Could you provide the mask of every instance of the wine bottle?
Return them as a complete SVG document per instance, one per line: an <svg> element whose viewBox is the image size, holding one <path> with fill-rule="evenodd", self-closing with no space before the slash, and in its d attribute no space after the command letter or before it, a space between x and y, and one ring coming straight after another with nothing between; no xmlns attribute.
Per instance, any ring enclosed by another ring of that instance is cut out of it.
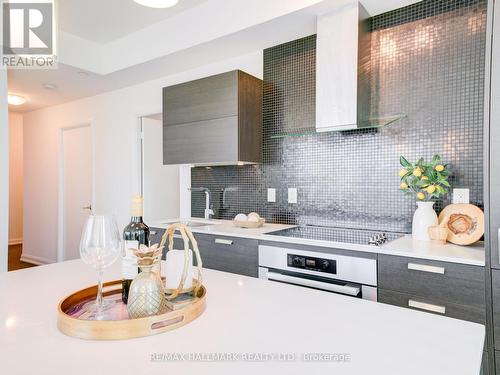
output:
<svg viewBox="0 0 500 375"><path fill-rule="evenodd" d="M130 285L132 281L138 273L139 271L136 260L133 254L133 249L138 249L141 244L149 246L149 239L150 231L148 226L143 221L143 198L140 196L134 196L132 200L132 215L130 223L125 228L123 232L123 237L125 242L124 251L124 255L122 261L122 299L123 303L127 304Z"/></svg>

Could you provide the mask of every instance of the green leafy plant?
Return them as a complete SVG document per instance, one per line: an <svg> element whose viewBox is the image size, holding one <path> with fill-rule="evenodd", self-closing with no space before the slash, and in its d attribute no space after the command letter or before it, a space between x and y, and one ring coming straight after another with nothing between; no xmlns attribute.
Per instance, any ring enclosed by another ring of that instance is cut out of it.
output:
<svg viewBox="0 0 500 375"><path fill-rule="evenodd" d="M438 199L446 195L451 187L448 179L451 173L447 168L447 165L443 164L441 157L435 154L430 162L425 162L422 157L416 163L412 164L403 156L400 157L400 163L403 168L399 173L401 180L400 188L406 195L415 196L418 200L425 201L430 201Z"/></svg>

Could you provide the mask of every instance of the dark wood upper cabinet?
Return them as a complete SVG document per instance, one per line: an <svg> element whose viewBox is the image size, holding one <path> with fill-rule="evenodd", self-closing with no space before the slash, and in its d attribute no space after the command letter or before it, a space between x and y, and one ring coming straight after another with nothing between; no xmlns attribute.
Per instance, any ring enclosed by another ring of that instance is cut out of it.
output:
<svg viewBox="0 0 500 375"><path fill-rule="evenodd" d="M236 164L239 162L250 163L262 163L262 80L238 70L163 88L163 164L227 165Z"/></svg>

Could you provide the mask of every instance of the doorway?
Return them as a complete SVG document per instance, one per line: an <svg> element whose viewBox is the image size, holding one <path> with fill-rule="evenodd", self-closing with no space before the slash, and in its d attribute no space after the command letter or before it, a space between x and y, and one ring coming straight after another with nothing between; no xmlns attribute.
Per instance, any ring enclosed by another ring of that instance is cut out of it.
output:
<svg viewBox="0 0 500 375"><path fill-rule="evenodd" d="M141 118L141 189L144 200L144 219L146 223L152 223L166 219L174 219L179 217L179 166L175 165L163 165L163 132L162 113Z"/></svg>
<svg viewBox="0 0 500 375"><path fill-rule="evenodd" d="M92 209L93 199L94 173L92 128L91 124L84 124L79 126L61 129L60 142L59 200L59 228L58 261L70 260L79 258L79 244L84 223Z"/></svg>

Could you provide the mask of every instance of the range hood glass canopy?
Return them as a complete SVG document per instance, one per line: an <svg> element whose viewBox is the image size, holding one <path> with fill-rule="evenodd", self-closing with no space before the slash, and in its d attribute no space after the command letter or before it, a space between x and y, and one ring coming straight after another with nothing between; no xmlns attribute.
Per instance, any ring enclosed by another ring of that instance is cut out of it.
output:
<svg viewBox="0 0 500 375"><path fill-rule="evenodd" d="M358 130L365 129L373 129L382 128L392 124L402 119L407 117L406 114L401 113L395 115L370 119L357 124L355 124L341 128L339 127L334 127L329 130L325 131L318 132L316 128L310 128L312 127L297 129L290 129L290 130L270 135L269 138L276 139L290 137L313 136L319 135L327 133Z"/></svg>

